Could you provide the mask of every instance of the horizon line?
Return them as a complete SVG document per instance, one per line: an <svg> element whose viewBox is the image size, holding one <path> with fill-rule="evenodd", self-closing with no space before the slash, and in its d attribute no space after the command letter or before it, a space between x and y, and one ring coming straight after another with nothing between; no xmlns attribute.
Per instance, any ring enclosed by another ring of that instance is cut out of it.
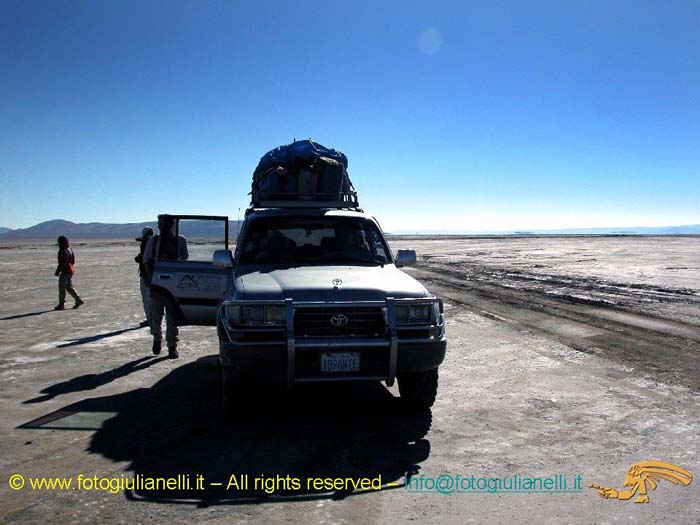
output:
<svg viewBox="0 0 700 525"><path fill-rule="evenodd" d="M524 227L500 229L494 229L486 228L477 230L462 228L447 229L429 228L416 229L410 228L392 229L396 233L407 234L411 233L422 234L441 233L448 234L479 234L512 233L532 234L537 232L592 230L611 230L616 229L620 230L641 229L663 229L696 227L700 228L700 221L696 223L653 225L642 225L638 224L629 226L624 225L606 226L575 226L569 227L533 228ZM77 226L84 225L107 225L111 226L128 225L136 225L150 223L157 223L157 219L141 221L115 222L102 222L98 221L76 222L66 219L56 218L41 221L30 226L12 228L6 227L0 224L0 228L6 228L10 231L27 230L43 224L60 221L70 223ZM229 217L229 222L244 222L245 219L240 219ZM388 233L392 228L386 228Z"/></svg>

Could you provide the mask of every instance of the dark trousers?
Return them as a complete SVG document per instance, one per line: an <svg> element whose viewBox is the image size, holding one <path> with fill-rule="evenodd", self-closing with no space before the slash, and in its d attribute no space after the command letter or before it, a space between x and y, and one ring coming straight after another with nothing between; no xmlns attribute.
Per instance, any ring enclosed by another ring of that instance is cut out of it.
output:
<svg viewBox="0 0 700 525"><path fill-rule="evenodd" d="M59 304L63 305L65 302L66 292L74 298L76 302L80 300L80 298L78 294L75 290L72 284L72 274L63 273L59 275L58 289L59 291Z"/></svg>
<svg viewBox="0 0 700 525"><path fill-rule="evenodd" d="M149 319L150 325L150 331L154 338L154 342L162 342L162 326L163 316L166 320L166 343L169 349L177 347L179 329L177 323L174 313L161 302L158 298L151 296L150 307L150 315Z"/></svg>

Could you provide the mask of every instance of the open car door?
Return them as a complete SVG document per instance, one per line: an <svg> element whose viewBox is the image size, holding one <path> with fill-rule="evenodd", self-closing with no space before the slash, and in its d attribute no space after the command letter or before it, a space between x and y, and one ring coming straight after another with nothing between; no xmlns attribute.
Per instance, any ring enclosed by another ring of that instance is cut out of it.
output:
<svg viewBox="0 0 700 525"><path fill-rule="evenodd" d="M215 325L218 305L232 281L233 270L231 253L229 249L229 224L227 216L175 215L167 215L174 220L174 230L176 235L184 237L185 241L178 242L177 259L156 259L151 284L151 295L157 297L174 312L179 325ZM226 255L225 259L232 264L214 265L213 260L215 251L219 258Z"/></svg>

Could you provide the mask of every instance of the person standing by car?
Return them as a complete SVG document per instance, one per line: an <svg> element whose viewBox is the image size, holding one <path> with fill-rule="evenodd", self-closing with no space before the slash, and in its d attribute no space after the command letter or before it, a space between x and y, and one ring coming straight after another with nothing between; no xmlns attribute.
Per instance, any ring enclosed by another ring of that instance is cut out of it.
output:
<svg viewBox="0 0 700 525"><path fill-rule="evenodd" d="M152 279L155 264L156 260L188 260L188 253L186 240L183 236L175 234L173 217L166 215L158 215L158 226L160 234L150 238L145 247L143 258L143 263L148 275L148 280ZM166 320L166 340L169 358L174 359L178 358L177 345L179 332L175 313L168 309L159 297L151 292L150 299L150 331L154 338L152 349L153 355L160 355L162 346L162 321L165 314Z"/></svg>
<svg viewBox="0 0 700 525"><path fill-rule="evenodd" d="M75 258L73 251L68 240L65 236L59 236L57 240L59 248L58 255L58 265L55 274L59 279L58 285L59 293L59 301L54 310L65 310L65 302L66 292L74 298L75 302L73 309L77 309L84 303L75 290L72 284L72 278L75 272L74 268Z"/></svg>
<svg viewBox="0 0 700 525"><path fill-rule="evenodd" d="M145 320L140 323L141 328L142 327L150 326L150 278L143 263L143 257L146 246L150 238L155 234L151 227L144 227L140 236L134 240L140 241L140 247L139 254L135 257L135 261L139 264L140 288L140 292L145 316Z"/></svg>

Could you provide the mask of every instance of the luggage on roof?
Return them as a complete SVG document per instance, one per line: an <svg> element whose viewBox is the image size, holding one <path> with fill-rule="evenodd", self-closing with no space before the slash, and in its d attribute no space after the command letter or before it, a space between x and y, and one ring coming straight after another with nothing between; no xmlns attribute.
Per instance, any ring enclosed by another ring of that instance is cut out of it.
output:
<svg viewBox="0 0 700 525"><path fill-rule="evenodd" d="M262 157L253 175L251 207L299 207L358 208L357 196L347 173L348 160L346 156L341 152L331 148L327 148L310 140L303 140L271 150Z"/></svg>

